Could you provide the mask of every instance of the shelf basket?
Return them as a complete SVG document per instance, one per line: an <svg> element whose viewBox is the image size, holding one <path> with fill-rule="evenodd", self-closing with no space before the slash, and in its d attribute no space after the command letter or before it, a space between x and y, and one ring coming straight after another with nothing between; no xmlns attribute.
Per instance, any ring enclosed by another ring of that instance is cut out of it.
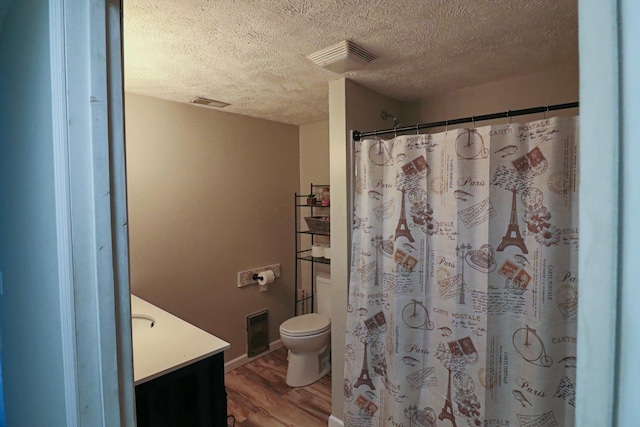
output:
<svg viewBox="0 0 640 427"><path fill-rule="evenodd" d="M330 234L330 216L313 216L311 217L304 217L307 224L310 232L318 234Z"/></svg>

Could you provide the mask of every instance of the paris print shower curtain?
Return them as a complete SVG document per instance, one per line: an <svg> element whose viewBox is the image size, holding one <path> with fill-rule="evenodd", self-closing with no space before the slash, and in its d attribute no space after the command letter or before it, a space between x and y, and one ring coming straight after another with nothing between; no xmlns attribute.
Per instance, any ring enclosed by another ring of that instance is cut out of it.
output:
<svg viewBox="0 0 640 427"><path fill-rule="evenodd" d="M356 172L344 387L345 403L344 426L469 427L505 426L532 427L572 426L575 401L578 232L578 138L576 117L561 117L525 123L452 130L436 134L399 136L390 140L370 139L355 142Z"/></svg>

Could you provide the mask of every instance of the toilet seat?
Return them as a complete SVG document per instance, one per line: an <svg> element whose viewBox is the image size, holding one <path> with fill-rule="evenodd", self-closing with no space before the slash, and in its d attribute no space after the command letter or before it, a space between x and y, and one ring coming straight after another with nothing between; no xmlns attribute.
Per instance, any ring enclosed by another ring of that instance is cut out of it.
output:
<svg viewBox="0 0 640 427"><path fill-rule="evenodd" d="M287 320L281 324L280 329L281 334L284 334L291 337L301 337L319 334L327 331L330 329L331 325L330 319L316 313L304 314L306 315L297 316Z"/></svg>

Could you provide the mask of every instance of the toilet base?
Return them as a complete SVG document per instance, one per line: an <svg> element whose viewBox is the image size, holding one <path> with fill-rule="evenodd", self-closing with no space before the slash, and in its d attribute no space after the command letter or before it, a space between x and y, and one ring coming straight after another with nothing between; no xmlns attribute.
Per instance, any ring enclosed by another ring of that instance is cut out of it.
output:
<svg viewBox="0 0 640 427"><path fill-rule="evenodd" d="M292 387L302 387L313 383L325 376L331 371L331 365L330 348L328 347L324 350L319 352L299 353L295 353L289 350L288 357L288 365L286 379L286 384Z"/></svg>

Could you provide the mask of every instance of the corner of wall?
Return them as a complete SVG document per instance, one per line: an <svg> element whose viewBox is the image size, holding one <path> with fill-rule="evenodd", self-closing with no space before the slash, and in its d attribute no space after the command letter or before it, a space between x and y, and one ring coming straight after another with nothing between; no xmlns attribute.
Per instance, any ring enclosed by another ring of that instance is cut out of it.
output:
<svg viewBox="0 0 640 427"><path fill-rule="evenodd" d="M380 112L384 110L396 113L402 110L402 103L373 91L347 79L341 79L329 83L330 172L332 205L331 203L332 257L331 271L333 312L332 320L332 403L332 420L339 421L334 415L342 416L344 405L343 398L344 356L347 310L350 246L349 248L350 199L349 190L351 183L350 155L352 142L350 134L351 130L362 130L381 129L394 127L392 122L382 120Z"/></svg>

